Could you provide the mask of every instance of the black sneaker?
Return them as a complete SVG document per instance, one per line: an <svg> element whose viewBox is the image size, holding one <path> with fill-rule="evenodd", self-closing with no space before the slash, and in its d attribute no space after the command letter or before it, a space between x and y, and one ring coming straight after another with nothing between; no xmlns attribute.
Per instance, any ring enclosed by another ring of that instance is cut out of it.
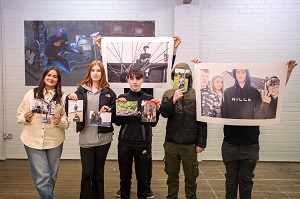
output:
<svg viewBox="0 0 300 199"><path fill-rule="evenodd" d="M119 190L115 193L115 197L120 198L121 196L121 191Z"/></svg>
<svg viewBox="0 0 300 199"><path fill-rule="evenodd" d="M151 199L154 198L154 195L151 189L150 188L147 192L147 196L146 194L147 199Z"/></svg>

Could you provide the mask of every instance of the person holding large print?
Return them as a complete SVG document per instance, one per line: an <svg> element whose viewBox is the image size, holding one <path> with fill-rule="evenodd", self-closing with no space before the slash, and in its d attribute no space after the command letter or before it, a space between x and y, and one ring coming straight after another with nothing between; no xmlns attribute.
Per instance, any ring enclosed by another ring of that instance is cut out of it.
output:
<svg viewBox="0 0 300 199"><path fill-rule="evenodd" d="M168 118L167 122L164 146L165 158L164 156L165 167L165 171L168 176L167 180L168 190L167 199L173 199L178 198L180 162L182 162L185 178L185 194L187 199L195 199L197 187L196 179L199 173L197 155L205 150L207 137L207 123L196 121L196 96L195 91L192 87L193 82L190 74L188 84L188 90L184 93L184 88L176 90L170 89L164 92L162 99L162 104L160 108L161 115L166 118ZM175 66L171 76L174 80L175 68L191 70L188 64L180 63Z"/></svg>
<svg viewBox="0 0 300 199"><path fill-rule="evenodd" d="M226 185L226 199L236 199L238 190L239 189L240 198L250 199L252 191L253 186L254 170L258 161L259 153L259 139L260 131L259 126L242 126L224 125L224 137L222 145L222 157L226 170L225 176L226 180L225 187ZM287 62L288 68L286 82L287 83L294 68L297 64L296 60L291 60ZM230 109L236 109L236 107L230 107Z"/></svg>
<svg viewBox="0 0 300 199"><path fill-rule="evenodd" d="M23 124L23 129L21 135L21 140L24 144L25 150L27 154L30 165L33 180L37 190L41 199L45 199L54 198L53 194L58 172L58 168L65 138L65 129L67 129L69 125L65 109L65 96L61 89L61 74L58 68L51 66L44 71L40 79L38 87L30 90L25 94L24 98L17 111L17 115L18 123ZM43 114L33 113L31 110L37 100L41 100L46 103L50 103L54 106L49 106L49 114ZM54 116L50 114L54 112Z"/></svg>
<svg viewBox="0 0 300 199"><path fill-rule="evenodd" d="M137 195L139 199L147 199L147 177L149 161L151 154L152 127L156 126L159 118L159 111L157 111L156 121L149 123L141 121L141 117L135 116L116 116L116 125L121 125L118 140L118 159L120 174L120 181L121 199L130 199L131 182L132 176L132 165L134 159L137 184ZM152 95L146 94L141 88L142 83L144 82L143 71L139 68L136 67L129 70L127 78L130 88L129 92L122 94L118 97L118 101L122 102L131 101L138 101L138 110L141 111L141 106L142 100L150 100L154 102L159 110L160 100L154 99ZM152 194L151 198L153 198Z"/></svg>
<svg viewBox="0 0 300 199"><path fill-rule="evenodd" d="M114 92L110 87L109 83L107 82L104 67L101 61L96 60L91 63L88 69L88 72L86 76L78 85L79 86L76 91L68 96L66 100L83 100L83 122L76 122L76 131L80 132L79 137L80 152L82 168L81 188L80 195L80 199L104 199L104 170L106 158L113 139L113 126L108 127L94 126L89 126L89 117L90 111L100 111L100 113L111 112L112 114L111 122L114 122L116 94ZM66 111L68 108L66 105Z"/></svg>

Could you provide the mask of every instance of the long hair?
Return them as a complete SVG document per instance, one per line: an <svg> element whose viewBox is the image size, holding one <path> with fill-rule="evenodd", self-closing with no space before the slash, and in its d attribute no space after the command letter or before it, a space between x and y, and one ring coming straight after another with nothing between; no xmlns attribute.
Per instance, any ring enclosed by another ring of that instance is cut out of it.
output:
<svg viewBox="0 0 300 199"><path fill-rule="evenodd" d="M61 89L61 74L60 70L56 67L55 66L51 66L47 68L46 68L43 73L42 76L39 81L38 87L34 88L34 94L35 98L40 99L44 99L43 90L45 86L45 77L51 70L55 70L57 72L58 80L57 84L55 86L56 91L54 96L53 97L53 101L56 101L57 104L61 104L62 100L61 99L63 95L63 93Z"/></svg>
<svg viewBox="0 0 300 199"><path fill-rule="evenodd" d="M77 86L81 86L85 84L86 85L91 87L92 86L91 71L94 66L98 65L100 67L101 77L98 83L97 87L98 89L103 88L101 89L107 88L111 87L110 86L106 79L106 75L103 64L101 61L97 60L94 60L90 65L88 69L88 72L86 76Z"/></svg>
<svg viewBox="0 0 300 199"><path fill-rule="evenodd" d="M214 83L215 79L219 78L220 77L221 78L223 82L222 83L221 93L223 94L224 92L224 82L222 76L214 76L211 81L211 86L212 90L216 92L216 87L215 89Z"/></svg>

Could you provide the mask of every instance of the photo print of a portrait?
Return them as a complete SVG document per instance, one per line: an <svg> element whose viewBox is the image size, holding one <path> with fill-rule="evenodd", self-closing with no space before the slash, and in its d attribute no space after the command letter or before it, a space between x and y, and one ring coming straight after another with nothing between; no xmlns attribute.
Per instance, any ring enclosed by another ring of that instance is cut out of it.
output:
<svg viewBox="0 0 300 199"><path fill-rule="evenodd" d="M269 125L279 123L282 104L282 100L284 91L284 85L280 84L280 82L285 82L286 74L286 67L284 63L209 63L205 64L203 63L195 66L196 81L195 81L197 96L197 120L220 124L237 125Z"/></svg>

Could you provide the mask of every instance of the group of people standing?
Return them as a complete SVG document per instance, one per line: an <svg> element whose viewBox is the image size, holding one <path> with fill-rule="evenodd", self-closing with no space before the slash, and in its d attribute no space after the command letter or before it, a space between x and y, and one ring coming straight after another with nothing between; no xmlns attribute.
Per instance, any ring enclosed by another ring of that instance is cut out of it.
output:
<svg viewBox="0 0 300 199"><path fill-rule="evenodd" d="M67 96L61 91L61 71L55 67L48 67L43 73L38 86L27 92L17 112L18 122L23 124L21 139L24 145L30 164L33 180L41 199L54 199L53 193L57 176L59 161L62 153L65 131L69 125L67 114L68 110L68 100L83 100L83 122L76 122L76 130L79 134L79 140L82 171L80 199L99 199L104 198L104 168L107 155L113 139L113 124L109 127L89 126L89 112L97 110L101 112L112 112L111 121L117 125L121 126L118 139L118 160L120 175L120 198L129 199L130 195L132 175L132 165L134 160L137 183L137 195L139 199L154 198L150 185L152 173L152 128L156 126L160 115L168 119L167 122L164 146L165 158L164 156L165 171L168 176L167 181L168 188L167 199L178 198L180 165L182 161L185 178L185 194L187 199L195 199L197 187L196 179L199 173L197 154L205 151L207 138L207 122L196 121L196 93L192 86L193 82L192 74L189 75L188 88L186 92L183 88L176 90L170 89L165 91L161 101L146 93L141 89L144 79L144 72L139 68L133 68L128 71L127 80L130 87L129 91L117 97L107 81L104 67L101 61L96 60L90 64L86 77L80 82L76 91ZM258 158L259 144L258 146L259 126L234 126L224 125L224 141L222 147L222 155L226 170L226 198L236 198L238 184L241 198L251 198L253 172ZM138 116L115 116L116 102L138 101L140 110L142 100L151 100L157 106L156 122L142 122ZM54 115L32 113L31 109L34 99L42 99L56 102ZM174 78L175 68L191 70L187 63L178 63L170 75ZM288 78L293 68L298 64L293 60L288 63ZM181 41L177 35L174 39L174 56ZM221 80L216 77L216 86L211 86L217 90L222 90L219 85ZM101 51L99 38L95 42Z"/></svg>

